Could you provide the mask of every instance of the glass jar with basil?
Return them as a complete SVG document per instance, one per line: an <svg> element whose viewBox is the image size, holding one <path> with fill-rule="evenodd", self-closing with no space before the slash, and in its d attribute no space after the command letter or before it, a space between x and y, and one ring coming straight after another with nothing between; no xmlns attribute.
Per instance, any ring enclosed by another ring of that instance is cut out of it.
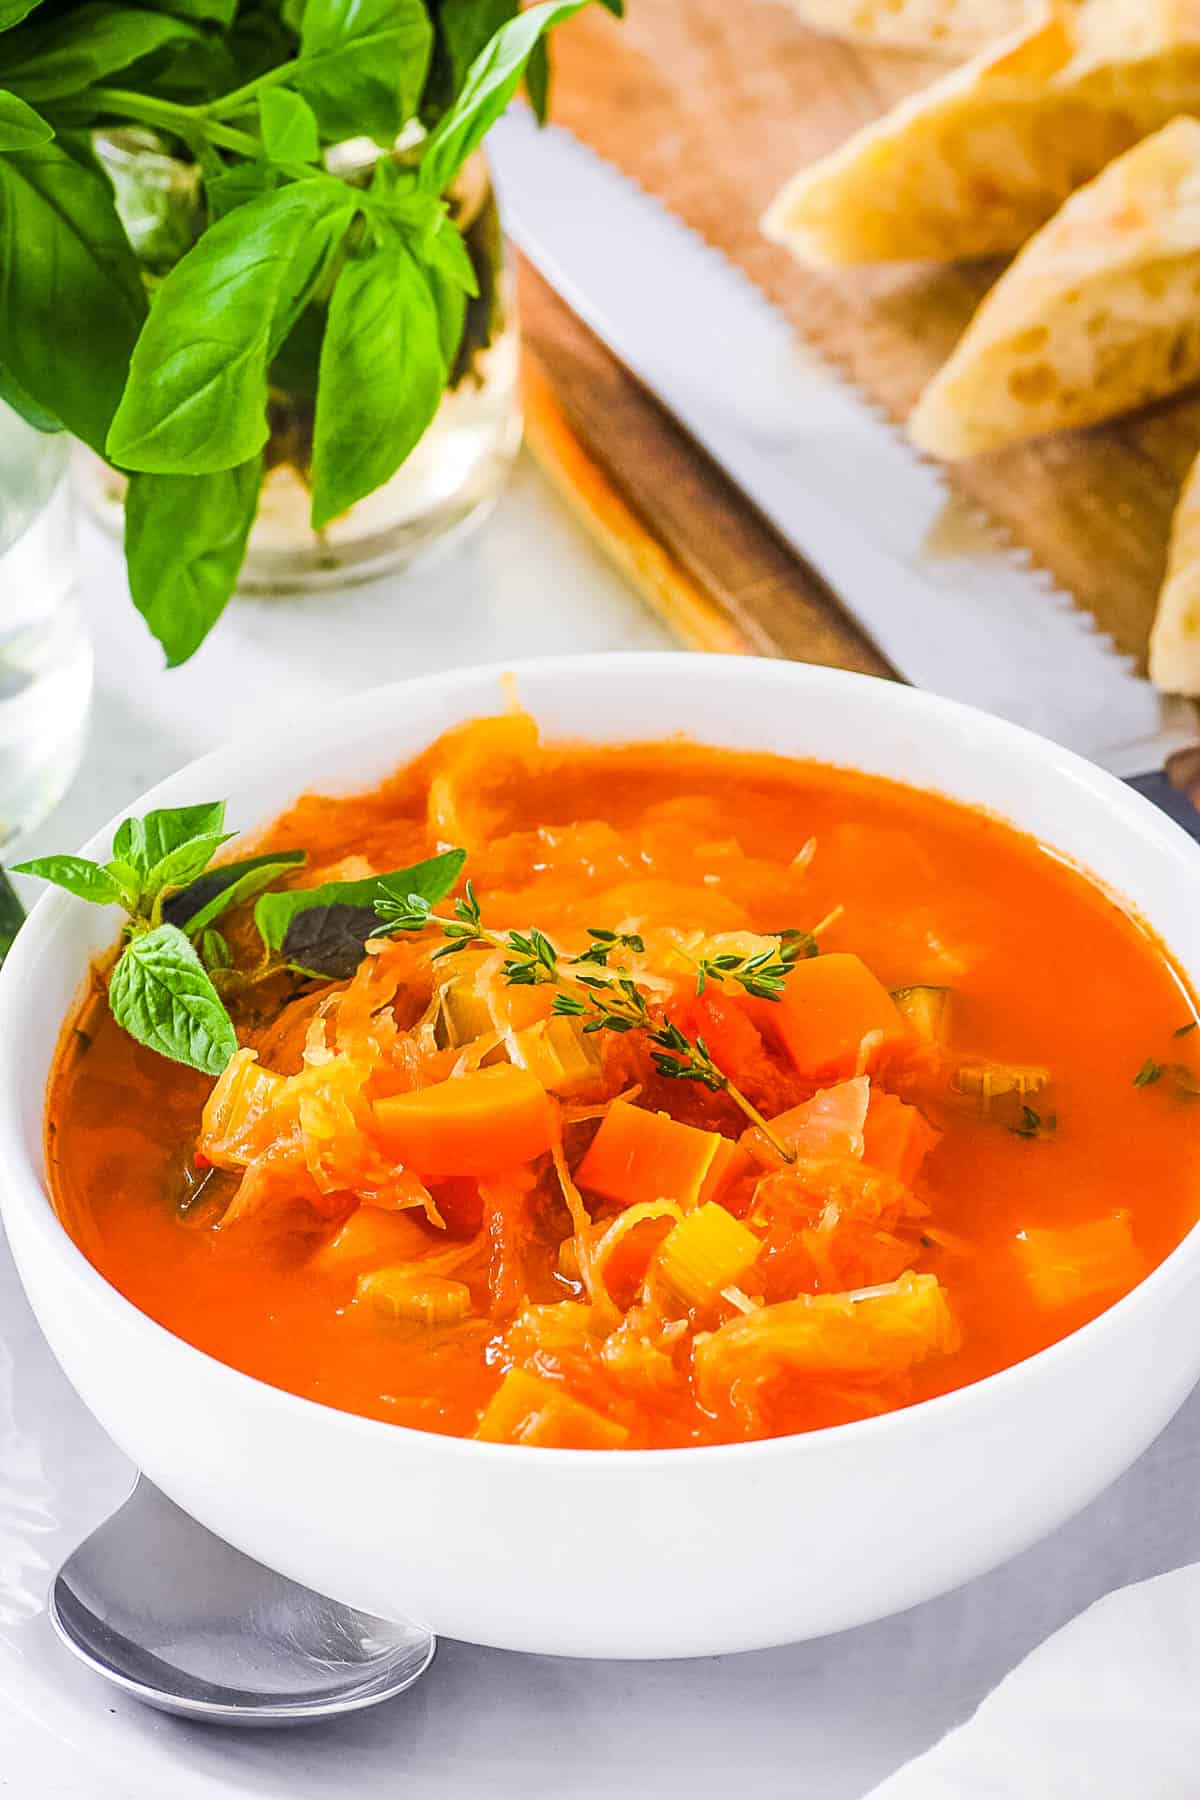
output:
<svg viewBox="0 0 1200 1800"><path fill-rule="evenodd" d="M590 0L546 0L518 11L519 0L160 0L131 7L85 0L0 0L0 214L16 227L0 234L0 395L34 424L67 428L92 452L91 493L122 524L131 595L173 664L193 654L237 585L271 589L345 582L406 558L480 509L496 491L517 446L516 339L499 220L480 144L522 81L539 114L547 102L546 32Z"/></svg>

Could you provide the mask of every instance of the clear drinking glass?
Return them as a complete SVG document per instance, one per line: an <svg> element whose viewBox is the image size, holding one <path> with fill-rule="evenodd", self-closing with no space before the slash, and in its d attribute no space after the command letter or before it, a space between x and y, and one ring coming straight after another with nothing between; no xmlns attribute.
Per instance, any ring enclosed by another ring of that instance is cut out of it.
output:
<svg viewBox="0 0 1200 1800"><path fill-rule="evenodd" d="M0 853L43 819L65 792L81 761L92 682L92 656L76 600L74 524L71 490L66 478L67 437L39 433L0 401Z"/></svg>

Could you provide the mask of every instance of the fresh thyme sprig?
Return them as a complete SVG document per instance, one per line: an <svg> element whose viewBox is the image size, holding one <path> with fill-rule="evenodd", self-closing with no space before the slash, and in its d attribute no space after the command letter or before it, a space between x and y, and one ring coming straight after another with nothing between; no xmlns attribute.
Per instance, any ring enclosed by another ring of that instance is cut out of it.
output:
<svg viewBox="0 0 1200 1800"><path fill-rule="evenodd" d="M501 972L505 980L514 985L540 985L559 981L558 955L549 939L540 930L496 932L483 925L480 905L472 881L467 880L463 897L456 899L452 918L434 912L429 901L419 894L400 895L390 889L375 904L375 910L383 922L373 936L420 932L431 925L440 927L447 942L432 954L434 960L452 956L477 945L492 946L509 954Z"/></svg>
<svg viewBox="0 0 1200 1800"><path fill-rule="evenodd" d="M1043 1115L1026 1103L1022 1106L1020 1121L1009 1128L1012 1134L1027 1139L1036 1139L1054 1134L1057 1130L1058 1122L1057 1114L1053 1113Z"/></svg>
<svg viewBox="0 0 1200 1800"><path fill-rule="evenodd" d="M375 935L413 934L432 926L439 927L447 941L433 953L434 960L457 954L475 945L488 945L507 953L500 974L510 985L556 985L552 1014L583 1020L583 1033L644 1031L652 1047L652 1058L659 1073L668 1078L698 1082L712 1092L725 1092L786 1162L795 1161L795 1151L776 1136L767 1120L714 1060L702 1037L690 1040L674 1022L656 1019L641 988L627 969L608 960L620 948L643 954L645 941L637 934L590 927L591 947L577 957L563 958L541 930L495 932L483 923L481 905L470 880L451 917L435 913L424 896L390 891L374 905L382 922ZM697 991L703 993L706 973L739 980L748 992L777 1000L793 959L767 952L746 958L713 958L701 963Z"/></svg>
<svg viewBox="0 0 1200 1800"><path fill-rule="evenodd" d="M812 954L798 945L781 945L779 950L768 949L749 956L724 953L700 959L697 964L696 993L703 996L710 981L735 980L750 996L771 1000L779 1000L793 964L803 955Z"/></svg>

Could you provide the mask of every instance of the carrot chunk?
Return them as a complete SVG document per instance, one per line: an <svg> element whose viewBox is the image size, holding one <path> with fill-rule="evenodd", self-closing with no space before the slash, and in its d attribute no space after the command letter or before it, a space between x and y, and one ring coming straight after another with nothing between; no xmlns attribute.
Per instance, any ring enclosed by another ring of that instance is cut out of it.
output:
<svg viewBox="0 0 1200 1800"><path fill-rule="evenodd" d="M373 1109L381 1141L405 1166L429 1177L494 1174L528 1162L550 1149L556 1134L555 1110L544 1089L528 1072L508 1065L463 1075L423 1089L379 1099Z"/></svg>
<svg viewBox="0 0 1200 1800"><path fill-rule="evenodd" d="M712 1200L749 1166L749 1159L739 1146L720 1135L677 1122L665 1113L654 1113L619 1100L612 1105L574 1177L579 1187L620 1204L631 1205L671 1198L686 1208Z"/></svg>
<svg viewBox="0 0 1200 1800"><path fill-rule="evenodd" d="M940 1140L941 1134L928 1122L917 1108L882 1090L873 1089L867 1114L864 1135L864 1161L872 1168L896 1175L902 1183L911 1186L928 1155Z"/></svg>
<svg viewBox="0 0 1200 1800"><path fill-rule="evenodd" d="M799 1071L815 1078L845 1077L856 1073L863 1041L878 1032L878 1052L908 1043L912 1033L888 992L858 956L848 953L829 953L794 964L779 1002L747 1001L754 1022L782 1048Z"/></svg>

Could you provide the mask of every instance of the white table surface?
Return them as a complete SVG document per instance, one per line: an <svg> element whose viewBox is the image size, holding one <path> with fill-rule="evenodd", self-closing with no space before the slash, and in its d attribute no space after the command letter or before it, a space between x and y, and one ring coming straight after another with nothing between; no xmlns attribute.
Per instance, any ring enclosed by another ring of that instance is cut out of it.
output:
<svg viewBox="0 0 1200 1800"><path fill-rule="evenodd" d="M1017 1660L1051 1631L1108 1589L1200 1557L1200 1396L1195 1397L1138 1465L1085 1513L1035 1549L958 1592L880 1624L785 1650L681 1663L599 1664L509 1655L446 1642L430 1675L406 1698L338 1725L289 1734L241 1734L180 1725L127 1702L65 1658L53 1641L40 1604L50 1572L70 1545L120 1498L131 1471L79 1404L45 1350L0 1245L0 1795L6 1800L260 1800L479 1800L638 1800L642 1797L803 1796L805 1800L859 1800L877 1781L962 1718ZM308 707L408 673L547 650L662 647L666 636L577 530L527 464L477 537L425 569L340 595L236 602L206 647L185 669L169 674L128 604L116 550L91 528L83 534L84 593L97 649L97 697L87 761L72 793L32 842L35 849L69 849L159 777L265 714L302 733Z"/></svg>

